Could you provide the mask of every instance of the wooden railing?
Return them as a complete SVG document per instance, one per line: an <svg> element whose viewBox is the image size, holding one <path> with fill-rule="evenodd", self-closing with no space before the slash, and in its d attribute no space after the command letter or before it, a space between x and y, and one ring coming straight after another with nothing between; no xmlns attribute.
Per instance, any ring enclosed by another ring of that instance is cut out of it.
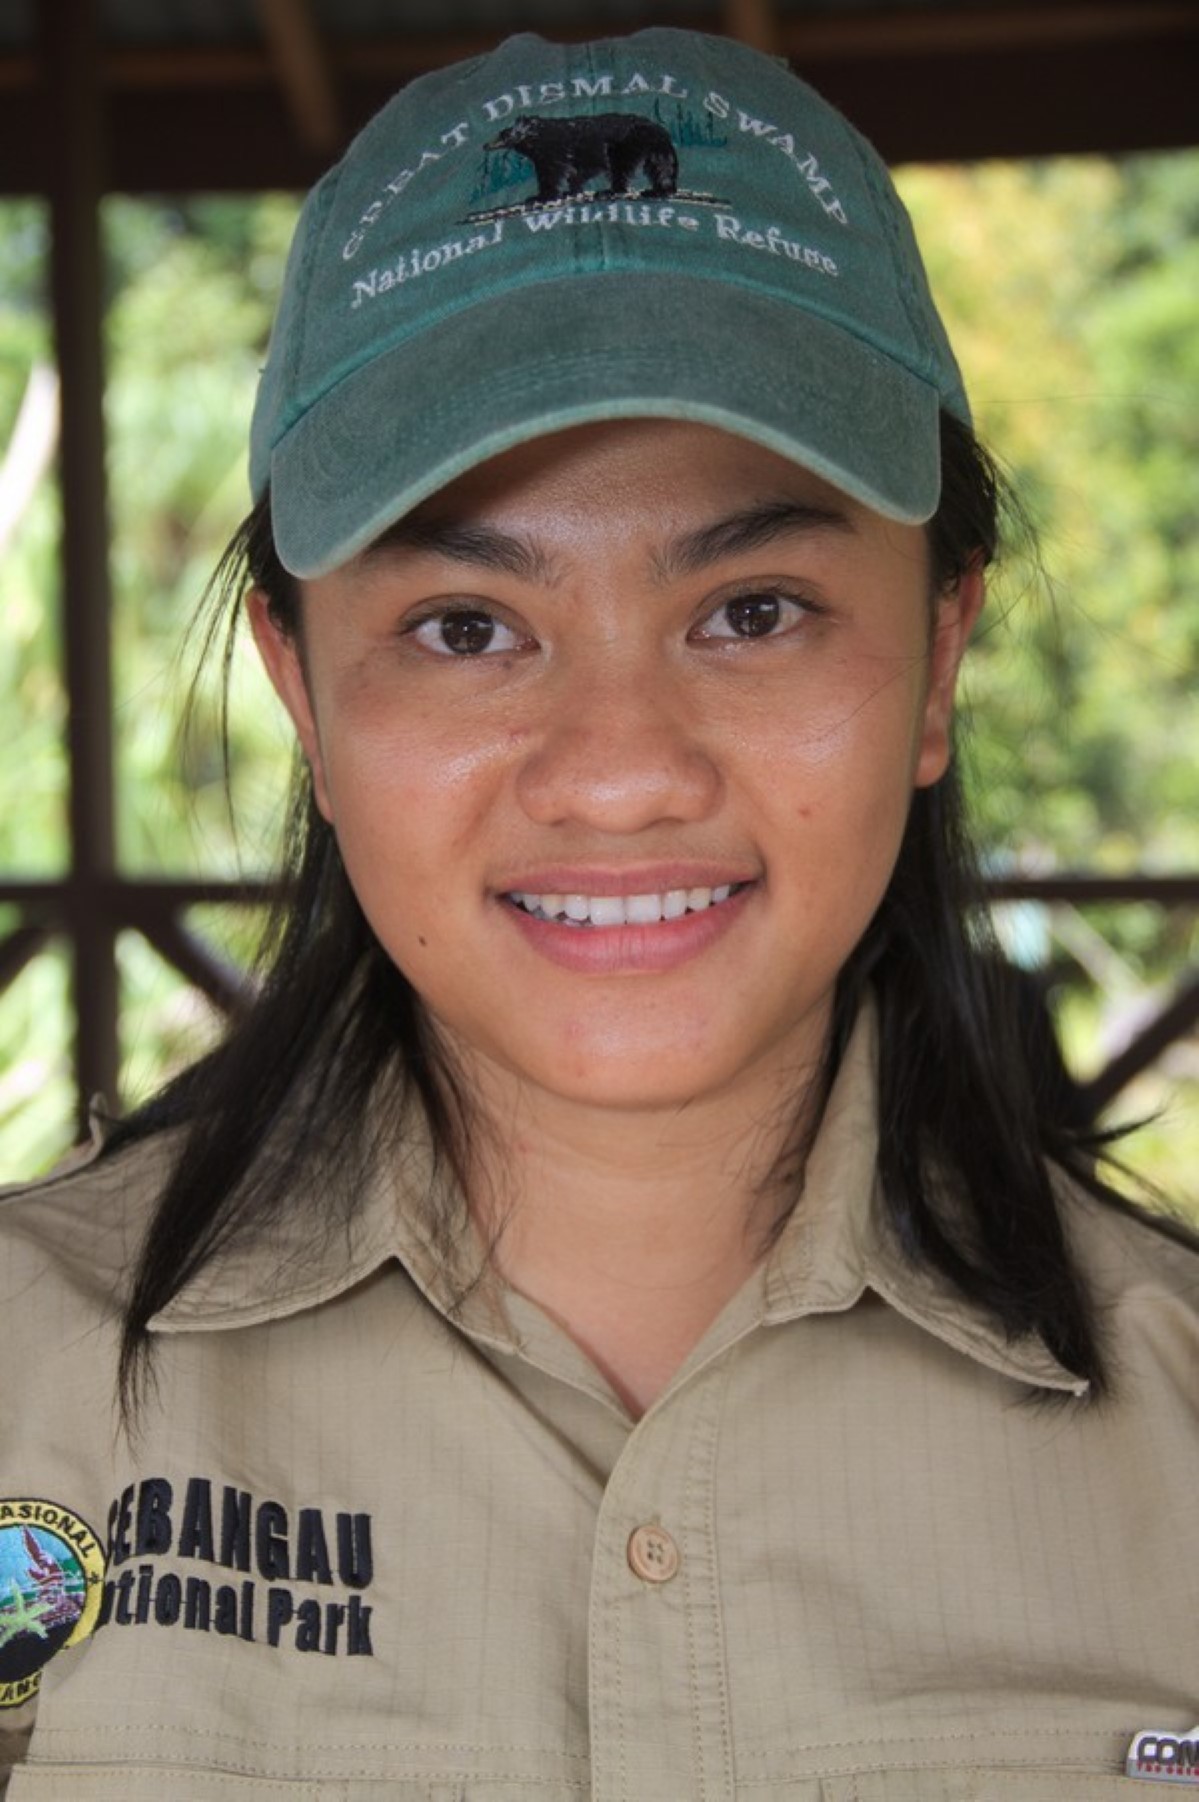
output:
<svg viewBox="0 0 1199 1802"><path fill-rule="evenodd" d="M271 883L77 876L55 881L0 881L0 903L15 907L18 920L0 941L0 995L32 960L54 943L65 941L72 947L72 992L76 1025L73 1061L80 1117L93 1093L118 1097L116 936L130 930L141 935L160 957L225 1015L232 1015L250 999L249 978L188 925L187 911L198 905L264 906L278 895ZM1089 905L1151 903L1165 909L1199 910L1199 876L1097 875L1057 873L996 878L986 885L990 900ZM1169 997L1100 1071L1081 1085L1090 1111L1098 1115L1142 1072L1199 1028L1199 974L1184 974ZM103 960L98 983L94 963Z"/></svg>

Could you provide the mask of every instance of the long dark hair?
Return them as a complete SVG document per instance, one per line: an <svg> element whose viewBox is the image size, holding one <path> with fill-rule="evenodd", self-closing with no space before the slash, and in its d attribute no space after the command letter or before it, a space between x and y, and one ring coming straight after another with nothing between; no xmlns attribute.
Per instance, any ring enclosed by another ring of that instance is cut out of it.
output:
<svg viewBox="0 0 1199 1802"><path fill-rule="evenodd" d="M1100 1392L1107 1374L1091 1302L1065 1239L1050 1173L1055 1165L1103 1200L1125 1205L1097 1172L1104 1141L1079 1115L1052 1056L1038 1056L1023 990L989 938L955 763L935 786L916 791L894 874L876 916L839 978L832 1041L834 1057L868 987L876 998L880 1028L880 1177L892 1226L912 1260L932 1265L992 1314L1011 1337L1038 1333L1054 1357ZM470 1107L437 1051L415 992L378 944L349 885L333 833L315 807L307 767L297 763L283 848L280 893L259 957L257 998L219 1046L114 1129L104 1155L171 1128L179 1134L179 1152L141 1250L124 1314L119 1386L127 1414L136 1409L149 1358L147 1323L225 1245L307 1196L320 1195L322 1231L351 1214L379 1135L419 1098L437 1153L461 1178ZM994 465L969 429L947 414L942 421L943 498L928 528L934 589L940 593L978 559L989 564L998 548L1002 485ZM267 500L250 514L217 569L206 645L225 631L226 671L237 613L247 586L261 588L285 631L299 630L297 586L276 557ZM394 1107L369 1106L384 1082L394 1084Z"/></svg>

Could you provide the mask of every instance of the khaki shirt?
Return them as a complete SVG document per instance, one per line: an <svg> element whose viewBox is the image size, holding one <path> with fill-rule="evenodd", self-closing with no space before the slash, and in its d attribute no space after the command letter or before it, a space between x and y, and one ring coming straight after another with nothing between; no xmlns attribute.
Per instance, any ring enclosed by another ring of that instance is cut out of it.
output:
<svg viewBox="0 0 1199 1802"><path fill-rule="evenodd" d="M155 1382L132 1444L113 1411L119 1291L165 1167L162 1145L147 1145L0 1201L0 1561L0 1675L13 1771L8 1802L578 1802L1023 1802L1144 1798L1146 1785L1123 1774L1130 1739L1143 1728L1183 1737L1199 1713L1199 1258L1117 1213L1072 1200L1068 1223L1101 1294L1119 1388L1095 1406L1038 1342L1010 1343L937 1277L910 1269L892 1242L876 1204L873 1042L862 1026L847 1055L810 1163L803 1200L767 1262L718 1319L652 1409L635 1425L584 1355L533 1305L481 1281L453 1316L474 1251L466 1233L448 1269L426 1233L427 1153L374 1180L354 1225L314 1239L303 1208L254 1247L234 1247L185 1288L154 1322Z"/></svg>

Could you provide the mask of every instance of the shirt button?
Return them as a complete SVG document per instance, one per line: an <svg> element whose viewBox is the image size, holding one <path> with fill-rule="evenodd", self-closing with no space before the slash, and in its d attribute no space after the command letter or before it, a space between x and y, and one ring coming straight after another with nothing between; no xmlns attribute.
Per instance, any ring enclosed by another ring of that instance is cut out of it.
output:
<svg viewBox="0 0 1199 1802"><path fill-rule="evenodd" d="M664 1583L670 1581L678 1572L681 1560L679 1549L670 1534L658 1525L640 1525L630 1535L627 1548L628 1563L635 1574L647 1583Z"/></svg>

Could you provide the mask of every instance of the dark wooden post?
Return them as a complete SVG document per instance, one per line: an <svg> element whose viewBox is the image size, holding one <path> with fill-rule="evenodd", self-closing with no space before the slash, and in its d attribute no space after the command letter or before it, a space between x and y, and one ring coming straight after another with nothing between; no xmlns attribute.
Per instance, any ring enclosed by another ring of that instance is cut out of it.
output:
<svg viewBox="0 0 1199 1802"><path fill-rule="evenodd" d="M62 418L59 475L62 499L61 608L68 707L70 869L66 913L73 946L73 983L76 1029L74 1059L81 1120L89 1098L99 1092L115 1107L119 1071L115 934L109 891L115 869L108 520L103 409L103 265L99 219L104 141L96 0L41 0L41 52L52 231L51 279L54 331L61 382Z"/></svg>

